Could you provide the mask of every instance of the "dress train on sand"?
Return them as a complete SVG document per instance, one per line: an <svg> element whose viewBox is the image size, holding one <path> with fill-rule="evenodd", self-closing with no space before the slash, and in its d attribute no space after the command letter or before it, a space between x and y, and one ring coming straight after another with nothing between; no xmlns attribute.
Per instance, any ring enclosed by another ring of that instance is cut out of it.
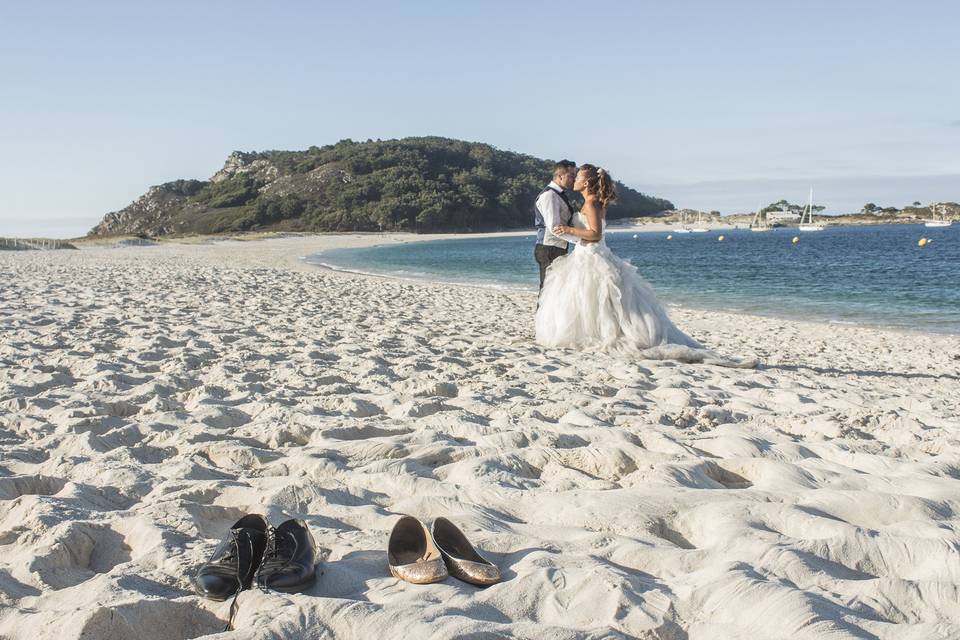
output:
<svg viewBox="0 0 960 640"><path fill-rule="evenodd" d="M615 255L602 239L597 242L578 242L571 254L558 259L549 267L541 294L535 324L537 342L544 346L589 351L593 350L646 359L667 359L688 362L701 362L731 367L754 367L757 361L727 358L708 349L682 331L673 323L651 287L633 265ZM574 218L574 226L585 228L583 217L578 213Z"/></svg>

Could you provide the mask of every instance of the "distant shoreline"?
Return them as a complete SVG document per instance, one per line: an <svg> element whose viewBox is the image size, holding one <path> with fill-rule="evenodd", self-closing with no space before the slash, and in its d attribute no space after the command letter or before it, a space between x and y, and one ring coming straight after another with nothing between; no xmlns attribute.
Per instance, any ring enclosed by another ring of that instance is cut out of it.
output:
<svg viewBox="0 0 960 640"><path fill-rule="evenodd" d="M305 237L317 235L345 236L350 235L390 236L401 237L412 236L427 239L447 238L456 236L487 237L533 234L534 228L497 231L424 232L418 233L403 231L277 231L266 230L243 232L228 232L213 234L178 234L152 237L127 234L62 238L51 236L0 236L0 251L5 241L67 243L80 246L108 245L126 241L140 240L159 243L167 242L192 244L226 240L246 241L282 237ZM685 223L653 218L614 219L608 223L609 230L620 232L671 232ZM886 220L878 218L862 219L859 214L821 215L816 217L818 222L828 226L922 225L926 220L919 218ZM722 220L718 222L704 222L697 225L712 231L719 231L749 228L749 223L743 220L735 221ZM774 229L798 229L797 223L776 225ZM683 225L690 228L691 223Z"/></svg>

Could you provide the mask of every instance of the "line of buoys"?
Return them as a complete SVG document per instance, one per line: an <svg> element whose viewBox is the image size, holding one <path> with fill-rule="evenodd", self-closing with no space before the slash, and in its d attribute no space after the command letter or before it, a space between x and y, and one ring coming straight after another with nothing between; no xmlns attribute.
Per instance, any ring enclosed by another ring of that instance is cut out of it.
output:
<svg viewBox="0 0 960 640"><path fill-rule="evenodd" d="M933 242L932 238L921 237L917 242L918 246L922 248L929 244ZM800 236L794 236L791 240L791 244L795 245L799 244L800 240ZM726 239L725 235L718 235L718 241L723 241ZM666 235L666 240L673 240L673 235L671 234ZM634 239L638 239L639 235L635 234L633 236Z"/></svg>

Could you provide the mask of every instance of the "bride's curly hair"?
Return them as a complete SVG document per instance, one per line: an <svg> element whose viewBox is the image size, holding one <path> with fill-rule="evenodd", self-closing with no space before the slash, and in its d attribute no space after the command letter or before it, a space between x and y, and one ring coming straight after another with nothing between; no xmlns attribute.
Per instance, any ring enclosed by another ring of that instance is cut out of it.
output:
<svg viewBox="0 0 960 640"><path fill-rule="evenodd" d="M586 190L590 193L595 195L602 207L606 208L610 204L616 203L617 195L614 181L610 175L605 169L589 164L585 164L580 166L580 170L586 172Z"/></svg>

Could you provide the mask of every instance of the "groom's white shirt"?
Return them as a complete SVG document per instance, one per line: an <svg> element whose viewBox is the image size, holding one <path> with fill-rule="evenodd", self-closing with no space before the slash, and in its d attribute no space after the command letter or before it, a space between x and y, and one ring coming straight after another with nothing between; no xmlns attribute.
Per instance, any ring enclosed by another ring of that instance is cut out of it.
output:
<svg viewBox="0 0 960 640"><path fill-rule="evenodd" d="M552 233L553 228L563 223L563 214L568 211L566 204L559 194L564 190L552 180L548 185L549 190L542 193L536 201L536 206L544 220L546 228L542 245L566 248L566 242L577 244L579 237L567 234L559 236ZM567 226L572 226L572 221Z"/></svg>

